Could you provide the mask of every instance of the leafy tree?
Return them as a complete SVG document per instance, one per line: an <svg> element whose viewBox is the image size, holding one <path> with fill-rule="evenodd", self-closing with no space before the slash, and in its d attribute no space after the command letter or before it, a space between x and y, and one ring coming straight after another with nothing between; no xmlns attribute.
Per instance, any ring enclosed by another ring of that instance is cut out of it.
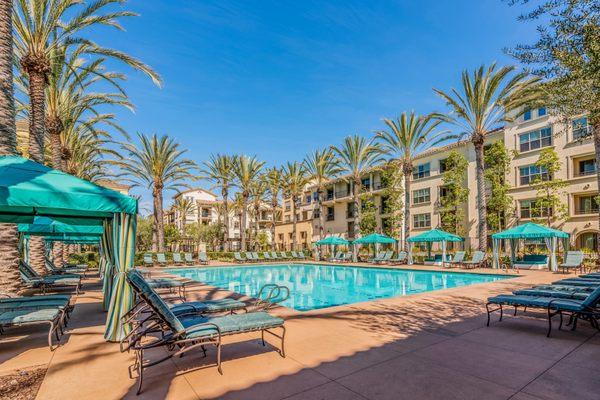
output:
<svg viewBox="0 0 600 400"><path fill-rule="evenodd" d="M136 245L138 250L147 250L151 248L152 244L153 222L153 218L138 215L137 223L136 228Z"/></svg>
<svg viewBox="0 0 600 400"><path fill-rule="evenodd" d="M398 238L401 236L401 224L404 216L403 211L404 207L404 203L403 199L404 195L403 185L404 177L403 171L401 167L401 161L397 160L390 160L382 167L381 180L384 189L382 193L385 200L383 207L382 214L389 214L383 227L383 233L391 237Z"/></svg>
<svg viewBox="0 0 600 400"><path fill-rule="evenodd" d="M377 223L376 214L377 208L375 204L373 194L366 193L361 195L361 203L362 211L361 209L360 230L361 234L364 235L375 233L377 228Z"/></svg>
<svg viewBox="0 0 600 400"><path fill-rule="evenodd" d="M257 245L257 249L261 250L265 250L268 249L269 243L269 237L267 233L263 231L259 231L255 237L255 241Z"/></svg>
<svg viewBox="0 0 600 400"><path fill-rule="evenodd" d="M282 189L282 181L281 170L276 167L272 167L265 170L264 178L267 188L267 194L270 198L270 204L272 216L270 226L272 245L275 246L275 228L280 216L279 203L279 196Z"/></svg>
<svg viewBox="0 0 600 400"><path fill-rule="evenodd" d="M508 52L531 69L533 73L544 78L543 90L547 94L544 100L550 112L558 115L568 121L574 116L587 114L595 147L596 165L600 164L600 7L597 0L545 0L541 1L509 0L510 5L518 4L525 5L536 4L533 8L524 12L519 18L523 21L544 21L538 28L539 37L534 44L522 44ZM598 185L600 189L600 167L597 176ZM600 252L600 240L596 251ZM600 210L597 218L600 220Z"/></svg>
<svg viewBox="0 0 600 400"><path fill-rule="evenodd" d="M545 216L547 225L550 226L552 221L560 221L565 220L568 216L568 210L567 205L563 203L561 196L564 192L564 188L568 186L568 182L562 179L556 178L557 173L560 172L561 166L560 159L554 148L545 148L540 152L539 157L535 164L541 170L547 171L549 179L544 179L542 176L538 176L529 183L537 192L536 199L533 204L532 213L541 217Z"/></svg>
<svg viewBox="0 0 600 400"><path fill-rule="evenodd" d="M265 163L263 161L259 161L255 156L251 157L246 155L243 155L235 157L234 169L235 183L240 190L243 203L243 207L241 217L241 230L240 234L242 250L247 250L247 234L246 229L248 224L247 220L249 201L252 188L255 182L260 176Z"/></svg>
<svg viewBox="0 0 600 400"><path fill-rule="evenodd" d="M513 155L509 149L507 149L502 141L497 141L488 146L484 150L484 159L486 167L485 172L485 178L490 191L490 195L487 202L487 209L488 227L492 233L499 232L506 228L508 216L514 212L514 202L512 196L509 195L510 186L505 178L509 172L510 165Z"/></svg>
<svg viewBox="0 0 600 400"><path fill-rule="evenodd" d="M461 90L453 89L447 93L440 90L434 89L437 94L445 100L451 111L448 115L436 114L437 118L460 127L464 133L456 136L460 138L468 134L475 150L478 222L479 250L486 251L487 245L487 215L486 190L484 172L484 145L486 134L504 122L511 121L515 112L538 98L540 94L537 88L538 78L530 78L526 72L512 74L515 68L511 66L504 67L497 69L495 63L487 68L483 66L472 72L462 71Z"/></svg>
<svg viewBox="0 0 600 400"><path fill-rule="evenodd" d="M166 224L164 227L164 239L166 244L168 245L172 248L179 243L181 239L181 235L179 229L173 224Z"/></svg>
<svg viewBox="0 0 600 400"><path fill-rule="evenodd" d="M464 204L468 201L469 189L466 180L467 175L468 161L463 155L454 150L449 153L445 161L446 165L446 169L442 176L443 187L445 191L445 195L441 197L440 201L441 211L441 221L442 229L461 236L465 234L464 219Z"/></svg>

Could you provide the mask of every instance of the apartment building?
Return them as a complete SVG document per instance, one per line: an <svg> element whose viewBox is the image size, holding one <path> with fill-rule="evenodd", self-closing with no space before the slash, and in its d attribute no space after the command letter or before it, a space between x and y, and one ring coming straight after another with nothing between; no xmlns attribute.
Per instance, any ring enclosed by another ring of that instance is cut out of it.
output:
<svg viewBox="0 0 600 400"><path fill-rule="evenodd" d="M293 216L295 207L296 217L297 249L309 249L313 240L313 228L315 217L318 222L318 214L314 214L314 210L316 197L316 193L307 185L299 202L296 207L293 206L291 198L285 198L283 202L282 217L281 221L275 226L275 244L277 249L286 251L292 250L293 240Z"/></svg>
<svg viewBox="0 0 600 400"><path fill-rule="evenodd" d="M547 173L535 167L540 151L548 147L553 147L561 159L562 167L556 177L568 181L568 185L561 196L568 209L568 218L552 226L571 234L571 245L577 248L594 249L596 245L599 231L597 214L598 206L594 199L598 194L594 149L590 128L585 117L580 117L566 123L548 115L544 107L528 111L503 128L490 132L486 138L486 145L501 140L514 154L507 180L512 187L509 194L514 198L515 214L507 217L509 226L529 221L542 216L531 214L537 193L530 183L534 177L550 178ZM442 177L445 170L445 161L451 151L457 151L467 159L468 165L463 184L470 189L468 198L463 207L464 220L462 224L467 247L472 247L478 244L475 155L474 149L470 141L462 141L430 149L415 157L410 192L411 217L409 222L413 235L433 228L440 227L443 210L441 206L445 190ZM330 182L326 190L323 211L325 215L324 236L332 234L352 239L354 225L354 212L351 197L352 184L342 177ZM386 225L385 202L380 172L374 170L363 176L363 188L374 195L375 202L378 206L377 221L379 231ZM318 213L313 221L313 242L318 240Z"/></svg>

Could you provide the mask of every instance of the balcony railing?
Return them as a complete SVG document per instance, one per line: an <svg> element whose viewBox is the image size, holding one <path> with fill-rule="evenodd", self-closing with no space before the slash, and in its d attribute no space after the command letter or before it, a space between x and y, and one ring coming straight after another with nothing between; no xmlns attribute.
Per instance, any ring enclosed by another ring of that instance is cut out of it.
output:
<svg viewBox="0 0 600 400"><path fill-rule="evenodd" d="M597 173L597 170L595 169L591 170L580 171L576 172L575 175L577 177L587 176L594 175Z"/></svg>
<svg viewBox="0 0 600 400"><path fill-rule="evenodd" d="M576 129L573 130L573 140L575 141L583 139L591 136L592 134L592 127L593 126L589 125Z"/></svg>
<svg viewBox="0 0 600 400"><path fill-rule="evenodd" d="M326 221L333 221L334 219L334 215L327 215L326 217Z"/></svg>
<svg viewBox="0 0 600 400"><path fill-rule="evenodd" d="M335 197L333 192L328 192L325 196L325 201L330 201L334 199L334 197Z"/></svg>
<svg viewBox="0 0 600 400"><path fill-rule="evenodd" d="M587 208L576 209L575 211L575 215L598 214L599 212L599 207L588 207L590 208L585 207Z"/></svg>
<svg viewBox="0 0 600 400"><path fill-rule="evenodd" d="M349 191L347 190L340 190L335 192L335 198L341 198L345 197L349 195Z"/></svg>
<svg viewBox="0 0 600 400"><path fill-rule="evenodd" d="M375 183L374 182L372 190L377 190L384 189L385 187L385 185L383 183L379 182Z"/></svg>

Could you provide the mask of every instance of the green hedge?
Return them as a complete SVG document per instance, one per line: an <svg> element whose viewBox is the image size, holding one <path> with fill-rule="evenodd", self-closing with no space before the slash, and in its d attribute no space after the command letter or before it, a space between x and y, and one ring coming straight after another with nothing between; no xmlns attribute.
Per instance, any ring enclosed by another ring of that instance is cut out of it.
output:
<svg viewBox="0 0 600 400"><path fill-rule="evenodd" d="M81 253L74 253L69 256L68 262L74 264L84 264L84 263L88 264L90 268L98 268L99 256L97 252L85 252Z"/></svg>

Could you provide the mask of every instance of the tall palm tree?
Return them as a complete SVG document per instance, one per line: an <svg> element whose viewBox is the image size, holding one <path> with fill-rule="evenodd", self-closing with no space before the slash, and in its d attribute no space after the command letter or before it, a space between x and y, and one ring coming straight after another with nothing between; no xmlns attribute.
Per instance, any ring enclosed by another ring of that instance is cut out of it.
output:
<svg viewBox="0 0 600 400"><path fill-rule="evenodd" d="M234 216L234 220L237 220L240 225L239 227L240 231L240 238L241 240L242 232L246 232L246 227L241 224L243 214L245 209L247 211L247 205L245 200L240 192L236 192L233 196L231 203L231 209ZM240 245L240 250L244 249Z"/></svg>
<svg viewBox="0 0 600 400"><path fill-rule="evenodd" d="M352 185L352 197L354 213L354 238L360 234L361 201L360 196L362 184L361 180L364 174L383 160L382 151L378 143L375 143L373 138L369 140L358 135L346 136L341 146L331 146L332 150L339 160L339 165L342 172L348 175Z"/></svg>
<svg viewBox="0 0 600 400"><path fill-rule="evenodd" d="M15 114L13 83L13 71L12 14L12 1L1 1L0 6L0 156L16 154L16 137ZM13 224L0 224L0 261L0 290L16 295L20 287L20 279L18 269L18 239L17 226Z"/></svg>
<svg viewBox="0 0 600 400"><path fill-rule="evenodd" d="M267 183L263 174L257 179L255 180L251 186L251 198L252 212L254 220L254 229L253 238L254 244L253 249L256 250L257 248L257 243L258 233L260 229L260 212L263 205L267 200Z"/></svg>
<svg viewBox="0 0 600 400"><path fill-rule="evenodd" d="M166 135L159 137L155 134L150 137L139 133L140 148L132 143L123 143L122 148L126 154L111 163L120 167L134 186L143 185L152 190L154 226L156 233L156 242L153 246L153 250L161 252L165 251L163 209L163 190L177 190L188 186L184 180L195 179L192 173L196 168L196 164L192 161L182 157L187 150L181 150L178 143Z"/></svg>
<svg viewBox="0 0 600 400"><path fill-rule="evenodd" d="M283 185L282 185L284 196L291 198L292 208L292 220L293 224L292 239L292 250L297 250L297 215L296 210L299 204L304 188L309 181L306 172L304 164L297 162L287 162L282 168L282 179Z"/></svg>
<svg viewBox="0 0 600 400"><path fill-rule="evenodd" d="M282 177L281 170L276 167L270 167L265 172L264 177L267 187L267 193L270 197L271 217L270 231L271 237L271 245L275 251L275 230L279 205L279 195L282 189Z"/></svg>
<svg viewBox="0 0 600 400"><path fill-rule="evenodd" d="M242 210L240 234L242 250L247 250L246 235L247 222L248 202L251 193L251 189L254 182L260 175L265 162L260 161L254 156L240 155L235 158L234 174L235 178L235 185L239 188L244 206Z"/></svg>
<svg viewBox="0 0 600 400"><path fill-rule="evenodd" d="M437 94L445 100L451 111L446 115L436 113L436 117L460 127L463 131L458 137L468 136L475 149L476 168L479 250L483 251L487 250L487 206L484 173L484 143L486 134L503 123L512 121L523 107L536 101L539 95L537 88L540 78L531 77L525 72L512 74L516 67L508 66L497 68L495 63L487 68L482 66L471 73L466 70L462 72L461 90L453 89L448 93L434 89Z"/></svg>
<svg viewBox="0 0 600 400"><path fill-rule="evenodd" d="M173 210L175 210L180 216L183 222L181 229L182 233L185 226L187 216L195 212L196 212L197 208L195 202L191 198L187 198L183 196L179 196L175 201L172 206Z"/></svg>
<svg viewBox="0 0 600 400"><path fill-rule="evenodd" d="M220 188L223 204L223 217L224 235L225 251L229 250L229 193L235 177L234 170L236 162L236 156L220 154L211 155L209 160L204 162L200 174L202 179L206 179L212 182L214 188Z"/></svg>
<svg viewBox="0 0 600 400"><path fill-rule="evenodd" d="M51 62L57 48L73 43L86 44L85 54L92 56L99 56L117 60L145 73L157 84L160 84L160 77L149 66L125 53L112 49L102 47L88 39L79 35L90 28L103 25L122 29L118 20L126 17L135 16L133 12L109 9L114 5L121 5L124 0L96 0L89 2L82 2L78 0L17 0L15 4L13 18L15 35L14 40L17 58L28 79L28 85L30 109L29 138L29 152L32 159L37 162L44 162L45 120L45 91L52 68Z"/></svg>
<svg viewBox="0 0 600 400"><path fill-rule="evenodd" d="M304 163L306 171L308 176L308 180L316 186L317 192L317 198L314 204L314 210L318 210L319 220L319 240L323 239L324 233L324 214L322 209L323 195L326 183L337 175L341 170L338 159L336 158L331 149L324 149L322 150L316 150L312 153L306 156Z"/></svg>
<svg viewBox="0 0 600 400"><path fill-rule="evenodd" d="M408 252L408 246L406 240L410 235L410 222L411 184L413 169L413 160L416 155L427 146L436 144L443 140L446 140L448 134L445 130L434 135L434 131L442 121L439 119L435 119L430 115L424 116L420 116L411 111L410 116L404 111L399 118L395 121L391 119L383 119L389 130L376 131L376 140L382 144L382 150L400 161L404 178L404 249Z"/></svg>

